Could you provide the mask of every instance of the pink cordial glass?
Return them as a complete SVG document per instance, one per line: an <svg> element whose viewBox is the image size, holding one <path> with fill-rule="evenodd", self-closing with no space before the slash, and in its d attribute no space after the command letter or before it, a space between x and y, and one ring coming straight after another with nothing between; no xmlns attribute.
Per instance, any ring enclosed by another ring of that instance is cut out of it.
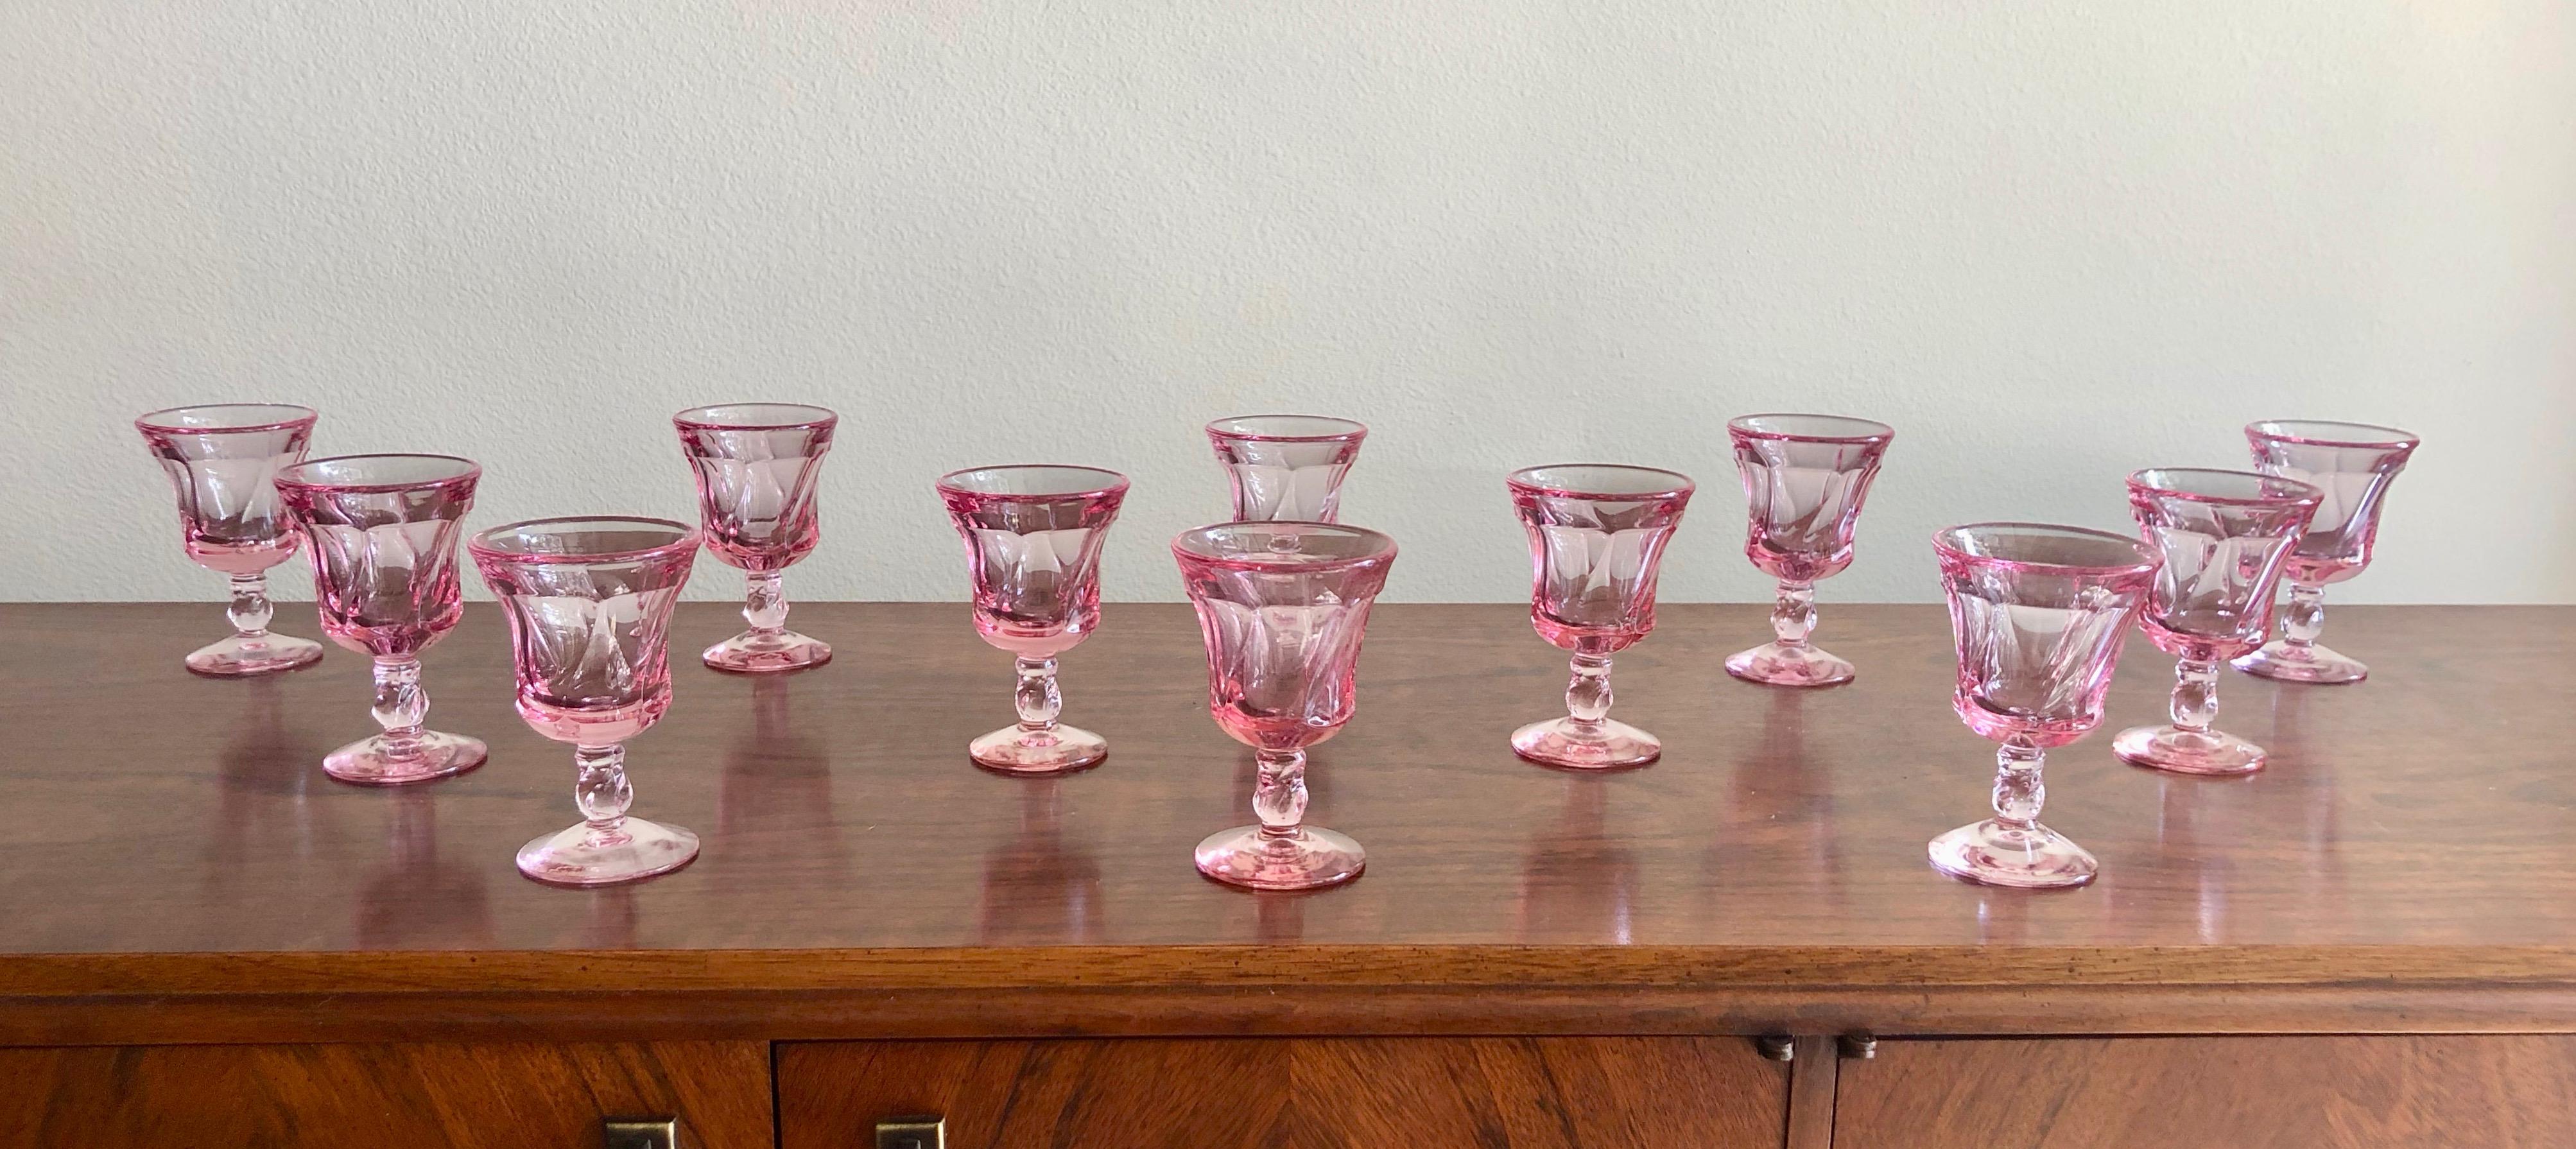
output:
<svg viewBox="0 0 2576 1149"><path fill-rule="evenodd" d="M450 631L462 617L457 553L462 521L471 509L480 468L469 460L448 456L386 454L312 460L284 468L275 480L282 498L309 538L320 622L330 639L373 660L375 698L372 713L383 732L328 753L322 767L333 778L357 784L391 785L431 780L471 770L486 761L486 745L478 739L424 729L429 700L421 682L420 653Z"/></svg>
<svg viewBox="0 0 2576 1149"><path fill-rule="evenodd" d="M2319 504L2319 489L2301 482L2240 471L2175 468L2139 470L2128 479L2131 505L2146 544L2161 551L2164 561L2140 625L2158 648L2177 657L2176 684L2170 702L2171 724L2124 729L2113 741L2114 754L2132 764L2181 773L2219 775L2251 773L2264 765L2264 749L2244 739L2213 729L2220 663L2257 648L2268 631L2277 583L2284 561Z"/></svg>
<svg viewBox="0 0 2576 1149"><path fill-rule="evenodd" d="M1108 745L1099 734L1059 723L1061 701L1056 658L1088 637L1099 621L1098 568L1106 531L1115 519L1129 484L1118 472L1082 466L1014 465L965 469L940 477L936 487L966 549L975 625L984 642L1015 655L1018 683L1014 697L1019 722L971 740L969 754L978 765L1011 774L1046 775L1086 769L1106 759Z"/></svg>
<svg viewBox="0 0 2576 1149"><path fill-rule="evenodd" d="M1219 461L1228 473L1235 521L1292 521L1337 522L1340 487L1356 457L1368 430L1352 420L1313 415L1253 415L1217 419L1205 427Z"/></svg>
<svg viewBox="0 0 2576 1149"><path fill-rule="evenodd" d="M2318 509L2284 565L2283 580L2290 587L2282 609L2282 637L2234 661L2235 668L2256 676L2308 684L2338 684L2362 681L2369 673L2363 663L2316 643L2323 624L2325 585L2359 576L2370 560L2386 491L2420 442L2414 434L2388 427L2324 421L2260 421L2245 428L2256 471L2269 475L2310 483L2323 493Z"/></svg>
<svg viewBox="0 0 2576 1149"><path fill-rule="evenodd" d="M1221 831L1199 842L1194 854L1199 871L1218 882L1259 890L1292 890L1332 885L1355 878L1366 864L1363 848L1346 835L1306 824L1305 749L1335 736L1354 713L1356 667L1371 605L1382 589L1398 548L1390 537L1373 531L1324 523L1278 521L1229 523L1196 528L1176 536L1171 547L1200 622L1209 663L1209 706L1216 723L1230 736L1254 749L1258 767L1253 807L1259 823Z"/></svg>
<svg viewBox="0 0 2576 1149"><path fill-rule="evenodd" d="M1852 561L1856 520L1894 432L1891 427L1868 420L1815 414L1757 414L1732 419L1727 426L1748 502L1747 556L1755 566L1778 581L1772 620L1776 640L1729 656L1723 665L1734 678L1765 684L1800 688L1848 683L1856 674L1852 663L1813 646L1808 639L1815 626L1814 583L1846 569Z"/></svg>
<svg viewBox="0 0 2576 1149"><path fill-rule="evenodd" d="M624 742L653 725L668 709L672 693L667 654L667 627L692 567L701 536L686 524L651 518L569 517L516 523L481 532L468 546L485 583L500 599L511 630L517 712L538 734L576 746L576 801L585 821L529 842L516 854L520 872L543 883L596 887L674 871L697 857L700 839L687 829L627 816L633 793L624 768Z"/></svg>
<svg viewBox="0 0 2576 1149"><path fill-rule="evenodd" d="M803 669L829 662L832 652L827 643L785 628L788 605L782 588L783 571L812 552L819 538L816 486L820 465L832 442L838 416L823 407L779 403L738 403L692 408L673 416L683 451L693 468L706 549L722 562L747 572L746 631L707 648L701 658L712 669L741 673L770 673Z"/></svg>
<svg viewBox="0 0 2576 1149"><path fill-rule="evenodd" d="M1930 864L1940 872L1974 883L2021 888L2074 887L2094 880L2099 866L2093 855L2037 821L2045 796L2042 778L2045 750L2078 741L2097 727L2126 633L2151 593L2161 557L2130 538L2082 528L2028 523L1985 523L1951 527L1933 536L1957 651L1954 711L1975 733L1999 744L1992 800L1994 817L1943 833L1929 842Z"/></svg>
<svg viewBox="0 0 2576 1149"><path fill-rule="evenodd" d="M317 415L310 407L274 404L221 404L167 409L140 416L134 423L174 487L187 555L199 565L226 575L231 579L230 619L237 633L186 655L185 666L194 673L227 677L265 674L301 668L319 660L324 648L316 641L269 632L273 609L266 590L266 570L292 557L302 540L282 506L273 479L280 468L303 459Z"/></svg>
<svg viewBox="0 0 2576 1149"><path fill-rule="evenodd" d="M1653 629L1659 562L1695 487L1691 479L1673 471L1624 465L1570 464L1527 468L1507 476L1507 486L1529 537L1533 567L1532 620L1540 636L1571 655L1572 676L1565 695L1569 716L1526 725L1513 733L1510 744L1520 757L1548 765L1586 769L1642 765L1660 757L1661 742L1651 734L1606 717L1613 700L1609 678L1613 654L1643 639Z"/></svg>

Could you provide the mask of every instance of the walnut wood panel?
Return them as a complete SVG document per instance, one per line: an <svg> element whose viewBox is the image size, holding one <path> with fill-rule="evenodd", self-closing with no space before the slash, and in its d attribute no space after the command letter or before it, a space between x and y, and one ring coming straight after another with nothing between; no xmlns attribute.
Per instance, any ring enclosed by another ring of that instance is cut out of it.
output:
<svg viewBox="0 0 2576 1149"><path fill-rule="evenodd" d="M765 1149L774 1144L768 1047L755 1043L670 1043L658 1045L367 1045L108 1047L0 1050L0 1133L0 1143L21 1149L152 1149L183 1146L258 1146L264 1149L375 1149L390 1145L468 1149L570 1149L601 1144L601 1120L610 1117L678 1118L688 1145L701 1149Z"/></svg>
<svg viewBox="0 0 2576 1149"><path fill-rule="evenodd" d="M1840 1066L1834 1149L2072 1149L2114 1145L2224 1145L2246 1149L2294 1149L2479 1146L2494 1149L2567 1145L2576 1126L2576 1036L2267 1037L1881 1041L1877 1058Z"/></svg>
<svg viewBox="0 0 2576 1149"><path fill-rule="evenodd" d="M1764 1061L1742 1040L1702 1038L1365 1039L910 1042L787 1045L779 1053L780 1124L785 1149L844 1149L867 1145L875 1122L903 1115L943 1115L950 1149L1067 1145L1184 1149L1451 1149L1661 1149L1672 1146L1776 1149L1782 1142L1788 1090L1785 1067Z"/></svg>
<svg viewBox="0 0 2576 1149"><path fill-rule="evenodd" d="M1618 714L1665 737L1664 761L1625 774L1569 775L1520 763L1503 743L1513 725L1561 708L1563 665L1512 606L1384 606L1373 621L1354 724L1314 753L1312 816L1369 846L1370 871L1347 888L1257 897L1204 882L1188 865L1196 838L1247 816L1250 760L1206 719L1200 640L1184 606L1111 606L1099 636L1064 658L1067 718L1110 737L1109 763L1061 781L998 778L968 765L964 741L1010 718L1008 658L974 641L961 605L803 604L797 620L842 652L831 666L781 679L726 677L682 661L672 717L631 745L639 813L697 828L705 856L688 870L636 886L584 892L535 886L510 868L518 844L570 820L568 755L511 714L501 625L484 605L426 658L433 724L486 738L492 763L455 780L391 791L339 786L318 772L321 753L370 729L364 660L335 651L312 671L241 683L187 676L177 658L222 623L214 605L0 605L0 801L20 836L0 857L0 1042L525 1036L521 1022L588 1037L1307 1032L1652 1032L2043 1029L2576 1028L2576 663L2576 609L2338 608L2335 641L2375 666L2361 686L2299 689L2230 675L2220 722L2273 748L2274 767L2248 780L2174 778L2118 765L2101 735L2051 756L2049 820L2102 857L2105 877L2090 889L2042 896L1957 885L1923 865L1923 841L1984 808L1992 753L1950 715L1947 626L1937 608L1832 605L1824 636L1862 668L1855 685L1812 693L1754 688L1711 669L1768 629L1760 607L1673 606L1654 637L1620 657ZM2171 660L2134 642L2111 699L2113 725L2157 718ZM685 652L739 627L729 605L684 608L672 641Z"/></svg>

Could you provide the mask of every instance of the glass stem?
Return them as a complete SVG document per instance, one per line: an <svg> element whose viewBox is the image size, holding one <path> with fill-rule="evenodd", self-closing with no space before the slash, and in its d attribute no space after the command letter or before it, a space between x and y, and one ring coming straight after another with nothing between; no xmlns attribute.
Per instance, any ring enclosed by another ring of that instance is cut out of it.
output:
<svg viewBox="0 0 2576 1149"><path fill-rule="evenodd" d="M1255 811L1262 824L1261 835L1266 838L1286 838L1298 835L1308 797L1305 781L1305 756L1302 750L1277 750L1261 749L1256 751L1258 773L1254 798Z"/></svg>
<svg viewBox="0 0 2576 1149"><path fill-rule="evenodd" d="M2303 655L2309 652L2322 630L2324 610L2324 586L2292 583L2282 611L2283 637L2285 643Z"/></svg>
<svg viewBox="0 0 2576 1149"><path fill-rule="evenodd" d="M618 834L633 797L631 785L624 770L622 744L603 746L576 746L577 779L575 791L576 801L595 838Z"/></svg>
<svg viewBox="0 0 2576 1149"><path fill-rule="evenodd" d="M227 615L241 637L248 638L264 637L273 615L273 606L267 595L265 572L232 575L230 579L231 595Z"/></svg>
<svg viewBox="0 0 2576 1149"><path fill-rule="evenodd" d="M416 656L378 656L373 663L375 694L371 714L384 730L381 736L382 753L389 758L409 758L419 754L428 701L420 682L421 664Z"/></svg>
<svg viewBox="0 0 2576 1149"><path fill-rule="evenodd" d="M1571 677L1566 693L1566 701L1572 723L1581 728L1597 728L1603 721L1614 702L1609 677L1613 662L1609 656L1578 653L1571 658Z"/></svg>
<svg viewBox="0 0 2576 1149"><path fill-rule="evenodd" d="M2176 684L2170 700L2169 712L2174 726L2187 733L2206 734L2210 729L2217 712L2218 661L2211 659L2185 658L2178 659L2175 670Z"/></svg>
<svg viewBox="0 0 2576 1149"><path fill-rule="evenodd" d="M783 571L748 572L746 599L743 615L751 631L756 634L767 635L783 632L789 607L783 592Z"/></svg>
<svg viewBox="0 0 2576 1149"><path fill-rule="evenodd" d="M1778 646L1795 649L1806 647L1808 638L1816 624L1813 583L1783 580L1777 583L1777 594L1771 618Z"/></svg>
<svg viewBox="0 0 2576 1149"><path fill-rule="evenodd" d="M1014 701L1019 718L1019 728L1026 733L1050 732L1056 727L1061 708L1061 698L1057 678L1057 664L1054 658L1021 658L1016 661L1018 680Z"/></svg>
<svg viewBox="0 0 2576 1149"><path fill-rule="evenodd" d="M1992 805L1998 821L2008 826L2025 830L2035 827L2046 796L2042 778L2045 751L2036 745L2019 739L2011 739L2000 745L1997 752L1998 770L1992 794Z"/></svg>

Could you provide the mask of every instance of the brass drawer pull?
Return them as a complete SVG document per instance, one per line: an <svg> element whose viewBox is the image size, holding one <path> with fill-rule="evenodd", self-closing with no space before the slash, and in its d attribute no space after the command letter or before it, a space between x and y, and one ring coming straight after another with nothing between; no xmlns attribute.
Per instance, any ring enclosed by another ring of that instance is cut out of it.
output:
<svg viewBox="0 0 2576 1149"><path fill-rule="evenodd" d="M944 1149L944 1118L940 1116L912 1116L895 1118L877 1123L875 1127L875 1149Z"/></svg>
<svg viewBox="0 0 2576 1149"><path fill-rule="evenodd" d="M678 1121L673 1118L610 1118L602 1122L602 1149L682 1149Z"/></svg>

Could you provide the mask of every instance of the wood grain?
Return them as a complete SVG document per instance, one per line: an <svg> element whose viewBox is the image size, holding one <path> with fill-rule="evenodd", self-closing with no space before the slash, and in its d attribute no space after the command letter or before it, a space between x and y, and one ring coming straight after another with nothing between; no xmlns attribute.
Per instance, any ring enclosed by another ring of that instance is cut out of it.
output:
<svg viewBox="0 0 2576 1149"><path fill-rule="evenodd" d="M670 1043L658 1045L407 1045L209 1046L0 1050L0 1094L16 1100L0 1105L0 1143L21 1149L93 1149L97 1147L258 1146L264 1149L376 1149L389 1145L467 1149L557 1149L598 1145L604 1117L677 1117L689 1144L700 1149L766 1149L774 1143L768 1049L758 1043Z"/></svg>
<svg viewBox="0 0 2576 1149"><path fill-rule="evenodd" d="M950 1149L1067 1145L1192 1149L1376 1149L1397 1145L1431 1149L1658 1149L1671 1146L1777 1149L1784 1131L1786 1068L1762 1060L1742 1041L1700 1038L1361 1039L864 1043L785 1046L779 1059L782 1144L789 1149L837 1149L860 1144L877 1120L912 1114L944 1115Z"/></svg>
<svg viewBox="0 0 2576 1149"><path fill-rule="evenodd" d="M2576 1032L2576 990L2461 983L2238 988L2212 985L2098 986L2071 983L2063 986L1898 988L1846 985L1567 988L1546 986L1159 988L1109 990L967 989L768 993L713 990L623 992L595 987L493 993L117 995L23 998L0 1003L0 1045L296 1041L637 1040L678 1035L705 1039L798 1040L873 1037L1513 1034L1756 1034L1779 1031L1986 1034Z"/></svg>
<svg viewBox="0 0 2576 1149"><path fill-rule="evenodd" d="M2072 1149L2116 1145L2224 1145L2246 1149L2533 1147L2567 1145L2576 1116L2576 1037L2494 1036L2070 1039L2010 1041L1882 1041L1876 1059L1842 1064L1834 1149Z"/></svg>
<svg viewBox="0 0 2576 1149"><path fill-rule="evenodd" d="M698 829L707 849L689 870L637 886L588 892L537 887L510 868L518 844L570 821L569 757L511 714L502 628L483 605L426 658L433 725L486 738L492 763L465 777L393 792L340 786L319 774L321 753L369 730L364 660L335 653L313 670L250 683L195 679L177 661L221 615L209 605L0 605L0 804L22 835L0 857L0 1042L274 1040L387 1032L414 1038L785 1036L1479 1032L2037 1031L2576 1029L2576 635L2576 608L2339 608L2336 642L2375 666L2365 685L2298 689L2230 675L2220 725L2272 747L2274 767L2243 781L2168 777L2116 764L2102 734L2051 756L2049 821L2103 858L2104 878L2089 890L2039 895L1958 885L1923 865L1923 841L1983 810L1992 754L1950 714L1947 626L1936 608L1828 605L1826 638L1862 668L1857 684L1815 693L1754 688L1710 669L1768 630L1759 607L1671 606L1655 636L1619 658L1617 714L1664 737L1665 760L1622 775L1569 775L1520 763L1502 741L1513 725L1561 707L1562 663L1512 606L1385 606L1372 622L1354 724L1315 752L1312 816L1369 846L1370 872L1348 888L1258 897L1206 883L1188 865L1196 838L1246 817L1249 758L1207 721L1197 628L1181 606L1111 606L1098 637L1064 658L1065 717L1111 738L1108 764L1059 781L993 777L967 764L964 741L1008 718L1009 659L974 642L961 605L799 604L798 623L842 652L826 669L752 680L681 665L673 716L631 744L638 813ZM2170 660L2135 642L2111 697L2112 726L2159 716ZM675 626L674 648L692 650L739 627L724 604L691 604Z"/></svg>

